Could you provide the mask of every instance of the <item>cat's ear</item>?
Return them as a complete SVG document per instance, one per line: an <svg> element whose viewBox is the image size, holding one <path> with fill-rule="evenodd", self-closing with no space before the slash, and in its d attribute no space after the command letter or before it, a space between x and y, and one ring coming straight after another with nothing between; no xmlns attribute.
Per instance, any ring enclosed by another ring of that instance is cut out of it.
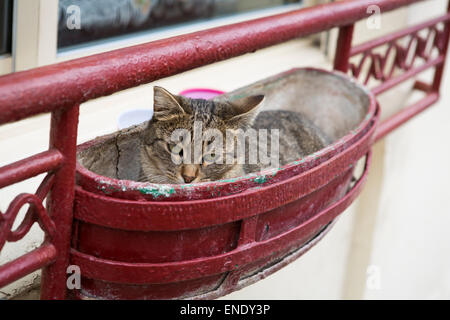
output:
<svg viewBox="0 0 450 320"><path fill-rule="evenodd" d="M183 107L182 109L180 98L172 94L163 88L156 86L154 88L154 117L156 120L165 121L172 119L174 117L179 116L185 114Z"/></svg>
<svg viewBox="0 0 450 320"><path fill-rule="evenodd" d="M264 95L256 95L247 97L231 102L231 108L229 116L226 120L228 125L235 128L241 128L248 127L252 125L254 120L258 114L261 106L264 100Z"/></svg>

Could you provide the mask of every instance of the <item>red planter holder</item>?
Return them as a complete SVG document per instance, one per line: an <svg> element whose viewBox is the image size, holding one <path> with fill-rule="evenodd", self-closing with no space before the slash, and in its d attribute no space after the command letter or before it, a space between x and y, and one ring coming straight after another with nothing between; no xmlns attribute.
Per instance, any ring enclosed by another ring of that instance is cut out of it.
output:
<svg viewBox="0 0 450 320"><path fill-rule="evenodd" d="M374 96L342 74L312 69L296 69L229 94L242 96L243 92L269 93L266 100L279 86L285 88L288 81L304 83L316 81L315 85L322 83L323 87L318 89L324 96L328 93L336 102L335 108L339 108L338 98L353 92L356 98L341 103L345 108L353 101L364 101L366 111L358 125L333 144L315 154L282 167L236 179L201 184L160 186L110 178L96 174L78 163L74 213L75 223L70 262L82 270L82 289L74 294L74 298L119 299L171 299L188 298L193 299L218 297L255 282L294 260L320 240L331 227L333 221L358 195L366 178L370 160L369 154L378 117L377 105ZM364 173L357 183L351 186L355 163L365 155L366 161ZM80 146L80 153L96 148L111 139L111 134ZM315 99L300 93L306 105ZM156 192L160 187L167 193Z"/></svg>

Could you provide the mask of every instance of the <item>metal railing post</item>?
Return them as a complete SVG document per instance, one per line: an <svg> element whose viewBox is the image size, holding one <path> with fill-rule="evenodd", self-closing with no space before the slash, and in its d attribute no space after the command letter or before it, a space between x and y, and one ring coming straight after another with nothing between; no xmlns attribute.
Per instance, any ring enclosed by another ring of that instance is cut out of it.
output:
<svg viewBox="0 0 450 320"><path fill-rule="evenodd" d="M51 149L56 149L62 153L64 157L64 161L62 167L56 171L54 179L53 187L47 201L47 209L56 227L56 232L51 242L56 248L58 254L55 262L42 270L41 294L41 299L65 299L67 291L66 282L66 272L69 261L70 242L73 218L74 189L75 183L76 153L77 131L78 126L79 106L77 105L67 109L54 111L51 118L50 145Z"/></svg>
<svg viewBox="0 0 450 320"><path fill-rule="evenodd" d="M353 36L354 24L352 24L340 28L339 33L334 62L334 69L347 73L349 68L349 62Z"/></svg>

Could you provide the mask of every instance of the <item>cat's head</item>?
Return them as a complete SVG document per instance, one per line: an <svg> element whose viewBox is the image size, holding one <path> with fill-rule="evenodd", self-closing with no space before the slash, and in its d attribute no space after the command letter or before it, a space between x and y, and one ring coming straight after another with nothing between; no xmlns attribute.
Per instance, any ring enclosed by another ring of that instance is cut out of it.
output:
<svg viewBox="0 0 450 320"><path fill-rule="evenodd" d="M226 137L227 131L245 130L251 126L258 113L259 107L264 99L263 95L246 97L238 100L230 101L217 101L198 99L192 99L175 95L160 87L154 87L154 115L143 134L143 143L141 154L142 175L140 180L154 183L175 184L193 183L218 180L238 176L243 174L242 164L226 162ZM218 136L219 132L223 138L220 145ZM222 150L217 150L218 146L223 146ZM218 160L220 156L222 161Z"/></svg>

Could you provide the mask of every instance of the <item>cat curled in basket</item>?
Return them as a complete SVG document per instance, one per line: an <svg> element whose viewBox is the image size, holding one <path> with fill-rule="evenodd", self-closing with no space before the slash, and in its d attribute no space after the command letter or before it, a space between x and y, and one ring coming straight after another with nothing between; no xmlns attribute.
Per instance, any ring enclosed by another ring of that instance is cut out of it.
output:
<svg viewBox="0 0 450 320"><path fill-rule="evenodd" d="M264 95L258 95L243 97L235 97L231 100L217 99L213 100L193 99L172 94L161 87L154 87L154 116L142 132L141 163L141 172L140 181L162 184L176 184L195 183L233 178L260 171L267 168L277 167L302 158L321 149L329 143L328 139L322 131L299 113L290 111L278 110L259 111L264 102Z"/></svg>

